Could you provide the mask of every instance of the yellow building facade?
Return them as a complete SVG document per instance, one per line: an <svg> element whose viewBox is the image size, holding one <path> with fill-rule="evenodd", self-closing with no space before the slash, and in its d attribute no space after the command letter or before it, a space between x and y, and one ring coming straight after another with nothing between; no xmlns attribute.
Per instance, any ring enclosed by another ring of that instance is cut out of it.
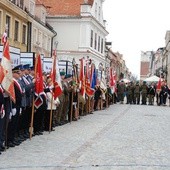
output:
<svg viewBox="0 0 170 170"><path fill-rule="evenodd" d="M22 4L18 4L18 7L17 5L12 3L8 0L0 0L0 39L2 37L6 27L7 27L7 33L8 39L10 46L12 46L20 49L22 53L27 51L27 43L28 45L27 38L27 33L29 18L27 14L22 8L23 8Z"/></svg>

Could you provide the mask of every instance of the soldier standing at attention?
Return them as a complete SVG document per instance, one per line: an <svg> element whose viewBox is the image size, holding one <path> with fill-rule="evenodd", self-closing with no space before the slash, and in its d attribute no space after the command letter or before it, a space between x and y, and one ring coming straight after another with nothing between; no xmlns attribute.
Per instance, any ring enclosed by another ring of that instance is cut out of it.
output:
<svg viewBox="0 0 170 170"><path fill-rule="evenodd" d="M148 89L148 95L149 101L149 105L153 105L154 101L154 97L156 92L156 89L154 83L151 83L150 87Z"/></svg>
<svg viewBox="0 0 170 170"><path fill-rule="evenodd" d="M134 87L134 104L140 104L140 86L138 81L137 81L135 86Z"/></svg>
<svg viewBox="0 0 170 170"><path fill-rule="evenodd" d="M133 86L132 82L130 82L127 87L127 97L128 101L127 99L127 104L132 104L132 96L133 90Z"/></svg>
<svg viewBox="0 0 170 170"><path fill-rule="evenodd" d="M144 82L143 80L143 83L141 87L142 101L142 105L146 105L147 97L148 87L145 80Z"/></svg>
<svg viewBox="0 0 170 170"><path fill-rule="evenodd" d="M121 81L118 87L118 97L121 104L123 104L124 98L125 86L124 81Z"/></svg>

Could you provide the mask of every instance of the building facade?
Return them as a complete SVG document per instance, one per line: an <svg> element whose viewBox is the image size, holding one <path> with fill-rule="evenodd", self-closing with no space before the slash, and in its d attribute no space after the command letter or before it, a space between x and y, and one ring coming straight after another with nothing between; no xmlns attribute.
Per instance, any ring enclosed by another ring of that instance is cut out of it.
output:
<svg viewBox="0 0 170 170"><path fill-rule="evenodd" d="M103 17L102 4L103 6L103 0L89 0L85 1L81 0L74 0L66 1L68 0L58 1L52 0L50 1L46 0L42 0L45 6L50 7L49 14L47 17L47 21L54 29L57 33L57 37L54 38L58 43L57 53L60 60L67 60L72 61L73 58L75 58L77 63L79 63L79 59L83 57L87 57L91 58L97 67L101 64L105 65L106 60L105 47L105 39L108 34L105 28Z"/></svg>

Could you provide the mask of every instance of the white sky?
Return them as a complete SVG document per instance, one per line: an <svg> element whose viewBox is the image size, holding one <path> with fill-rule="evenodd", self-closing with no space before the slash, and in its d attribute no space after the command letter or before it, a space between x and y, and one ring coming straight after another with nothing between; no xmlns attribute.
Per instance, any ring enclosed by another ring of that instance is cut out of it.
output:
<svg viewBox="0 0 170 170"><path fill-rule="evenodd" d="M140 69L140 59L141 51L147 51L156 50L160 47L165 47L165 35L167 30L170 30L170 0L105 0L103 6L103 10L104 18L107 22L106 29L108 30L109 34L106 41L112 41L112 51L115 52L119 51L122 54L127 66L131 72L139 77Z"/></svg>

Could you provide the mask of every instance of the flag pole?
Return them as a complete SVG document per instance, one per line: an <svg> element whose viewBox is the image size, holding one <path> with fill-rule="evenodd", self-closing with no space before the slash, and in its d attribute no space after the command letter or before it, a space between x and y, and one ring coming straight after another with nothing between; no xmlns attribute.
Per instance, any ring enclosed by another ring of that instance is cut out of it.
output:
<svg viewBox="0 0 170 170"><path fill-rule="evenodd" d="M35 102L35 98L33 95L33 100L32 104L33 102L32 106L32 110L31 119L30 132L30 140L31 140L33 132L33 125L34 115L35 107L34 109ZM36 78L37 70L37 66L38 58L36 55L35 66L35 76Z"/></svg>

